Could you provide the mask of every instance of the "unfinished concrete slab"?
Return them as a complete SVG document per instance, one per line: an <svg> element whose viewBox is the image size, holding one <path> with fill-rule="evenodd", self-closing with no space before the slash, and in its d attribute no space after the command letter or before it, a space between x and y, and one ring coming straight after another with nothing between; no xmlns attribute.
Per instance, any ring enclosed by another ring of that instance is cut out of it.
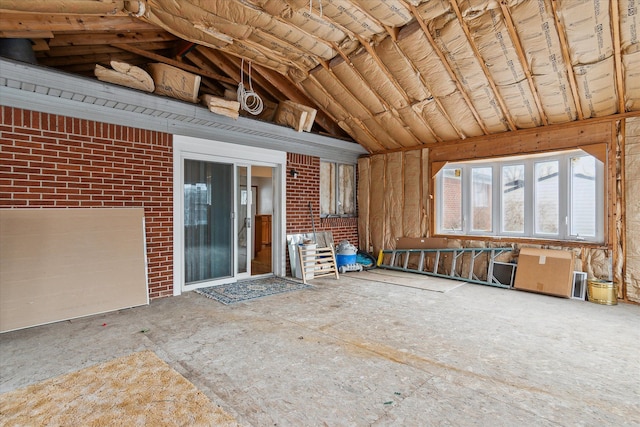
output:
<svg viewBox="0 0 640 427"><path fill-rule="evenodd" d="M152 301L149 306L0 334L1 393L141 350L153 351L243 424L288 426L529 425L639 425L640 379L640 307L632 305L607 306L516 291L466 284L443 293L358 278L354 272L335 278L311 280L312 288L226 306L195 293Z"/></svg>

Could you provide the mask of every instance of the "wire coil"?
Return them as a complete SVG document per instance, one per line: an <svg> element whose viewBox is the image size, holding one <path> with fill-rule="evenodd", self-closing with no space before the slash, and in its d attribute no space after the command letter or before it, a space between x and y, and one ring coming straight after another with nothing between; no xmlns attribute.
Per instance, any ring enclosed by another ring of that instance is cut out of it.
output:
<svg viewBox="0 0 640 427"><path fill-rule="evenodd" d="M253 115L258 115L262 112L264 107L263 102L259 95L253 91L251 73L251 61L248 65L248 76L249 90L246 90L244 83L244 59L242 59L240 81L237 91L237 101L239 102L242 109Z"/></svg>

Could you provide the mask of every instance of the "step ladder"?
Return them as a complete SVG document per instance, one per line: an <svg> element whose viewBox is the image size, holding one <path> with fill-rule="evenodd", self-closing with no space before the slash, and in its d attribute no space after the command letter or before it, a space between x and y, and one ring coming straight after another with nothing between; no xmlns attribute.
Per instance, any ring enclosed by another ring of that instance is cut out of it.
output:
<svg viewBox="0 0 640 427"><path fill-rule="evenodd" d="M332 247L325 247L319 248L313 247L309 247L302 245L298 245L298 254L300 262L303 283L307 284L307 280L310 280L316 278L334 275L336 279L339 279L339 275L334 251Z"/></svg>
<svg viewBox="0 0 640 427"><path fill-rule="evenodd" d="M512 248L443 248L441 249L402 249L380 250L377 263L378 267L387 269L421 274L444 278L460 280L468 282L506 288L510 288L512 284L503 284L493 275L497 257L512 250ZM480 279L475 272L475 264L477 259L485 253L488 257L486 280ZM466 265L460 264L469 269L467 277L463 277L457 273L458 264L465 261L464 254L469 254ZM417 268L411 268L409 264L411 257L414 261L417 255ZM449 265L441 265L441 261L445 261L445 258L451 258ZM432 264L431 268L426 264Z"/></svg>

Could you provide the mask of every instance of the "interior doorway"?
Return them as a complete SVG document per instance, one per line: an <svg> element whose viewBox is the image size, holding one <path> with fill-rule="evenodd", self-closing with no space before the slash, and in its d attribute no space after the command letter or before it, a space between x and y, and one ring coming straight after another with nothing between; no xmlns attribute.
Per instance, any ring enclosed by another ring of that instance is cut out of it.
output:
<svg viewBox="0 0 640 427"><path fill-rule="evenodd" d="M275 168L262 166L253 166L251 170L252 194L254 203L253 206L254 230L252 238L253 244L253 251L251 265L251 276L266 274L271 274L273 271L273 256L272 245L274 240L273 231L274 197L274 180L273 182Z"/></svg>

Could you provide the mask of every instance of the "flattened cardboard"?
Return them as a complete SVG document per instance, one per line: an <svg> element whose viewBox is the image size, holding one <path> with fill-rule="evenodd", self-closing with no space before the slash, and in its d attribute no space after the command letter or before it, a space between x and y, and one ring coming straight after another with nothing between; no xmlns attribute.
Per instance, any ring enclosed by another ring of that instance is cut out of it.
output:
<svg viewBox="0 0 640 427"><path fill-rule="evenodd" d="M514 286L517 289L562 297L567 298L571 298L574 266L574 253L570 251L528 248L522 248L519 255Z"/></svg>
<svg viewBox="0 0 640 427"><path fill-rule="evenodd" d="M444 238L419 238L401 237L396 239L396 249L439 249L448 248L448 239Z"/></svg>

